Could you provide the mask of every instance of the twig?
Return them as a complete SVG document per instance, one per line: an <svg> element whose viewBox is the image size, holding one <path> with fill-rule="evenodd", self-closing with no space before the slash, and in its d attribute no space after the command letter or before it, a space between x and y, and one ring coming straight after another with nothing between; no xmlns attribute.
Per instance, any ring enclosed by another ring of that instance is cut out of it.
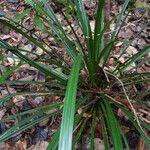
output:
<svg viewBox="0 0 150 150"><path fill-rule="evenodd" d="M82 124L83 120L75 127L75 130L74 128L73 133L78 129L81 124Z"/></svg>
<svg viewBox="0 0 150 150"><path fill-rule="evenodd" d="M133 112L135 116L135 120L136 120L138 125L144 133L145 135L145 132L142 127L138 118L137 113L132 104L130 98L129 100L129 96L128 96L123 83L119 78L112 74L107 71L106 72L110 75L111 75L119 81L121 85L125 95L131 108L131 109Z"/></svg>

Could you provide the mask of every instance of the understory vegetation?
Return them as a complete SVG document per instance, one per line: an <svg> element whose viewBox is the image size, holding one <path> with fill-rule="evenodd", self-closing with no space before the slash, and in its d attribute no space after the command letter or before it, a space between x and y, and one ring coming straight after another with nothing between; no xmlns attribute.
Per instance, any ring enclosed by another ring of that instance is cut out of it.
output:
<svg viewBox="0 0 150 150"><path fill-rule="evenodd" d="M0 108L4 107L8 108L13 107L12 98L18 95L31 95L48 97L55 96L59 98L50 103L46 102L39 105L35 108L24 111L20 111L20 113L3 117L0 122L11 124L11 127L1 134L0 138L0 142L4 142L48 118L61 116L61 120L60 125L50 139L47 149L52 150L58 149L61 150L68 150L75 149L80 141L83 134L90 128L90 133L89 137L90 141L89 149L94 150L94 139L96 135L97 127L101 130L102 137L104 144L106 150L112 147L116 150L130 149L127 138L122 127L124 122L128 121L136 132L143 138L146 145L150 147L150 139L148 135L150 131L150 125L138 115L134 104L141 105L144 96L150 94L147 91L135 90L136 86L145 84L148 87L150 72L137 72L137 69L141 67L144 63L149 61L149 59L144 59L137 66L132 65L150 52L150 46L147 46L129 58L126 59L123 63L119 60L129 47L137 36L140 36L142 28L132 40L119 40L118 35L122 28L127 17L132 10L127 9L130 0L125 0L120 13L112 18L106 24L105 19L105 0L97 0L97 9L94 30L91 26L83 4L82 0L54 1L55 7L63 17L67 27L63 26L55 12L54 8L45 0L35 1L37 0L24 0L29 7L15 18L1 14L0 19L1 24L20 34L36 47L43 51L43 55L39 55L35 50L29 51L22 48L13 46L4 39L0 39L0 48L4 51L11 52L20 62L9 70L5 71L0 78L0 85L29 85L40 86L44 88L28 91L12 93L5 96L0 99ZM43 82L37 81L7 80L13 73L25 64L27 64L46 75L46 80ZM50 44L43 39L39 39L38 36L24 27L22 23L25 17L30 14L34 14L34 23L37 30L44 34L48 34L59 47L63 49L61 53ZM120 53L116 59L111 57L114 49L114 45L121 41L124 45L124 49L120 49ZM81 37L76 34L73 22L77 23L83 35L82 39L85 42L81 42ZM114 26L114 30L110 32L110 27L113 22ZM118 117L118 109L123 116L124 117ZM66 11L61 11L63 7ZM110 33L107 37L106 32Z"/></svg>

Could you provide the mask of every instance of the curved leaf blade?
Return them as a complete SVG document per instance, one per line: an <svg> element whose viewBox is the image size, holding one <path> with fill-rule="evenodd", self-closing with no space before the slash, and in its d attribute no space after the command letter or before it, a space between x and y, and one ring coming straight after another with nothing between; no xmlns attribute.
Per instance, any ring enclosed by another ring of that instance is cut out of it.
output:
<svg viewBox="0 0 150 150"><path fill-rule="evenodd" d="M118 70L122 72L124 70L130 65L136 61L140 58L147 53L149 53L150 51L150 46L147 46L147 47L141 50L141 51L134 55L126 61L123 65L124 66L120 66L122 67Z"/></svg>
<svg viewBox="0 0 150 150"><path fill-rule="evenodd" d="M82 56L78 56L76 60L73 65L70 76L67 86L67 88L64 103L63 113L61 127L60 131L59 144L59 150L71 150L72 146L72 139L73 127L74 121L75 105L75 101L76 97L77 87L79 72L82 60Z"/></svg>

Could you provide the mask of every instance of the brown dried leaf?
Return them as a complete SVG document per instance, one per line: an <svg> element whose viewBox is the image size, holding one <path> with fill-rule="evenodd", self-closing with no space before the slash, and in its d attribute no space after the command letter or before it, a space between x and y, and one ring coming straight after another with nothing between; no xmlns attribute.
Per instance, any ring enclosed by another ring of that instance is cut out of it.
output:
<svg viewBox="0 0 150 150"><path fill-rule="evenodd" d="M26 150L46 150L47 147L49 143L46 141L44 141L40 142L40 141L35 145L33 145L29 148Z"/></svg>

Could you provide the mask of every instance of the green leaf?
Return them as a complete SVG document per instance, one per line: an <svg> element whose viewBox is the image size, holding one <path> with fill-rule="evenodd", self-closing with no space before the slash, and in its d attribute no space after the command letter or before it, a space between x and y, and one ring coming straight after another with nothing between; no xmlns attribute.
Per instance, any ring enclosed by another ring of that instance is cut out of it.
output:
<svg viewBox="0 0 150 150"><path fill-rule="evenodd" d="M93 74L95 70L95 67L98 67L93 63L95 62L94 55L95 57L93 45L93 40L90 24L87 16L84 7L82 0L75 0L75 5L77 9L76 14L77 12L77 17L78 17L81 28L85 37L86 44L88 52L88 58L87 56L88 62L87 66L90 76L91 80L95 80L93 78Z"/></svg>
<svg viewBox="0 0 150 150"><path fill-rule="evenodd" d="M16 66L11 68L11 69L6 70L0 77L0 82L2 82L8 78L9 76L13 74L16 69L17 69L22 65L20 64Z"/></svg>
<svg viewBox="0 0 150 150"><path fill-rule="evenodd" d="M45 119L50 117L51 116L56 114L60 112L62 110L57 110L59 111L55 111L54 113L49 114L45 114L41 111L37 113L34 115L28 117L24 119L23 119L17 123L17 124L13 126L5 132L0 136L0 143L7 140L12 137L17 135L23 131L35 125ZM38 119L37 117L38 115Z"/></svg>
<svg viewBox="0 0 150 150"><path fill-rule="evenodd" d="M102 134L105 147L105 150L110 150L109 137L107 131L107 129L105 119L103 114L102 113L101 107L100 109L99 107L99 112L101 115L99 118L100 126L102 130Z"/></svg>
<svg viewBox="0 0 150 150"><path fill-rule="evenodd" d="M66 50L69 55L72 59L74 61L77 55L76 49L74 47L71 41L68 37L67 34L63 28L62 24L60 22L55 14L53 10L46 0L42 0L42 4L43 3L45 7L44 9L41 5L37 4L35 8L36 11L42 14L47 15L48 18L50 18L50 20L48 19L46 19L48 24L51 26L50 27L56 34L64 43L66 47ZM51 19L54 22L50 22ZM44 19L43 19L44 21L46 20ZM56 25L53 24L55 23Z"/></svg>
<svg viewBox="0 0 150 150"><path fill-rule="evenodd" d="M24 17L30 13L31 9L32 8L29 8L25 10L17 15L14 19L14 21L18 22L19 21L24 18Z"/></svg>
<svg viewBox="0 0 150 150"><path fill-rule="evenodd" d="M99 0L98 2L98 6L96 16L96 20L94 34L94 47L95 53L94 51L95 55L95 61L97 61L100 51L104 48L104 45L103 36L101 36L101 32L103 31L104 25L104 18L103 7L104 9L105 0Z"/></svg>
<svg viewBox="0 0 150 150"><path fill-rule="evenodd" d="M75 145L80 138L86 126L87 122L89 118L87 117L82 124L79 130L78 130L73 142L73 150L75 146Z"/></svg>
<svg viewBox="0 0 150 150"><path fill-rule="evenodd" d="M68 17L71 10L70 7L70 2L71 4L70 0L65 0L66 2L66 13L67 17Z"/></svg>
<svg viewBox="0 0 150 150"><path fill-rule="evenodd" d="M90 150L94 150L95 149L94 146L94 139L95 135L96 121L96 110L94 110L93 115L92 121L91 132L91 139L90 146Z"/></svg>
<svg viewBox="0 0 150 150"><path fill-rule="evenodd" d="M76 39L75 44L79 52L80 52L84 55L83 59L84 57L85 63L87 63L87 56L86 58L87 54L86 55L85 51L78 36L75 31L75 30L72 25L68 18L64 13L64 12L60 10L60 11L62 14L64 18L68 24L72 31Z"/></svg>
<svg viewBox="0 0 150 150"><path fill-rule="evenodd" d="M124 63L123 62L122 67L121 65L119 69L118 69L121 73L123 71L129 66L140 58L144 55L150 52L150 46L147 46L147 47L143 49L139 52L130 58Z"/></svg>
<svg viewBox="0 0 150 150"><path fill-rule="evenodd" d="M2 53L0 53L0 61L3 61L4 57Z"/></svg>
<svg viewBox="0 0 150 150"><path fill-rule="evenodd" d="M110 53L113 45L116 41L117 40L113 40L107 44L104 48L105 49L102 49L98 59L100 63L100 66L103 67L104 67L108 59Z"/></svg>
<svg viewBox="0 0 150 150"><path fill-rule="evenodd" d="M138 126L136 119L135 121L135 115L130 111L122 105L117 103L114 101L113 101L116 106L121 109L122 109L122 110L127 116L137 130L141 135L148 146L150 147L150 138L146 134L143 129L142 130L140 126L139 128L139 124ZM139 121L141 126L145 128L149 131L150 131L150 124L144 122L144 121L139 118L138 119ZM109 97L108 98L109 100Z"/></svg>
<svg viewBox="0 0 150 150"><path fill-rule="evenodd" d="M28 35L25 31L20 29L16 27L11 23L5 20L6 19L1 19L0 17L0 23L1 23L5 26L9 27L9 28L14 30L22 35L30 41L34 43L35 45L39 47L44 51L49 54L49 50L48 52L42 45L41 42L38 42L37 39L33 38L33 37Z"/></svg>
<svg viewBox="0 0 150 150"><path fill-rule="evenodd" d="M1 107L7 103L11 98L17 95L36 95L40 96L49 95L64 95L64 92L63 91L55 90L43 91L37 90L39 91L30 91L22 92L12 93L1 98L0 103L0 107Z"/></svg>
<svg viewBox="0 0 150 150"><path fill-rule="evenodd" d="M88 43L89 45L89 40L91 36L91 30L89 25L89 21L86 14L82 0L75 0L75 4L77 8L77 13L79 20L81 24L82 30L84 34L87 41L87 45ZM88 45L86 46L90 47Z"/></svg>
<svg viewBox="0 0 150 150"><path fill-rule="evenodd" d="M110 104L109 105L109 100L108 102L107 97L103 96L102 98L104 102L104 104L101 103L102 109L104 113L106 121L107 121L107 125L109 129L112 139L112 140L114 147L115 150L123 150L123 145L120 132L119 125L117 121L113 111Z"/></svg>
<svg viewBox="0 0 150 150"><path fill-rule="evenodd" d="M3 122L8 122L10 120L14 119L18 117L22 117L21 116L33 113L38 113L39 111L44 112L48 111L57 107L59 107L63 105L63 102L58 102L60 103L56 103L49 105L41 106L36 108L25 111L18 114L11 115L7 117L1 119L0 122L0 123Z"/></svg>
<svg viewBox="0 0 150 150"><path fill-rule="evenodd" d="M34 19L35 27L36 25L37 29L41 30L45 27L44 26L42 19L38 16L36 15Z"/></svg>
<svg viewBox="0 0 150 150"><path fill-rule="evenodd" d="M61 127L59 141L59 150L71 150L72 146L72 139L73 129L74 119L75 107L75 103L76 97L77 87L79 72L82 60L82 56L78 56L76 59L76 60L73 65L70 76L67 86L65 98L64 103L63 113Z"/></svg>
<svg viewBox="0 0 150 150"><path fill-rule="evenodd" d="M51 82L46 82L32 81L26 81L20 80L22 81L16 80L18 81L12 80L14 81L10 81L4 80L6 81L0 81L0 85L3 84L14 85L12 84L17 85L25 85L30 84L34 85L32 84L39 85L37 84L42 85L54 87L66 88L66 85L64 84L55 83Z"/></svg>
<svg viewBox="0 0 150 150"><path fill-rule="evenodd" d="M142 32L145 28L147 25L148 27L148 23L145 23L139 31L135 34L134 38L128 41L126 41L125 46L125 47L122 51L118 58L118 60L121 56L122 58L122 56L126 51L131 44L135 41L135 39L139 38Z"/></svg>
<svg viewBox="0 0 150 150"><path fill-rule="evenodd" d="M50 149L56 150L58 146L59 140L60 128L58 129L57 130L52 138L52 139L49 144L47 148L47 150L52 150ZM77 114L75 117L74 123L75 121L74 125L74 129L75 128L82 118L84 112L85 113L86 112L88 107L82 110L84 111L79 115ZM78 107L81 107L85 102L88 98L89 97L85 97L82 99L77 100L76 111L80 108Z"/></svg>
<svg viewBox="0 0 150 150"><path fill-rule="evenodd" d="M145 82L150 83L150 79L142 79L144 80L140 80L129 82L124 83L125 87L126 85L137 84L144 84Z"/></svg>
<svg viewBox="0 0 150 150"><path fill-rule="evenodd" d="M114 40L117 32L117 30L119 26L123 15L128 5L129 1L130 0L125 0L125 1L123 5L122 9L117 19L116 24L114 30L114 32L112 32L111 37L112 40Z"/></svg>
<svg viewBox="0 0 150 150"><path fill-rule="evenodd" d="M56 150L57 149L59 140L60 129L59 127L53 136L46 150L53 150L51 149Z"/></svg>
<svg viewBox="0 0 150 150"><path fill-rule="evenodd" d="M150 63L150 58L146 58L143 60L138 64L134 67L133 66L130 70L126 71L125 70L125 74L127 74L132 71L132 70L137 68L141 66L147 62L148 63Z"/></svg>
<svg viewBox="0 0 150 150"><path fill-rule="evenodd" d="M122 137L124 141L126 148L126 150L130 150L129 144L128 143L127 138L124 134L122 130L120 130L120 131L122 135Z"/></svg>
<svg viewBox="0 0 150 150"><path fill-rule="evenodd" d="M150 74L150 72L144 72L140 73L134 72L130 74L129 73L127 77L126 75L119 78L123 81L125 81L136 80L140 78L145 78L147 75L147 78Z"/></svg>
<svg viewBox="0 0 150 150"><path fill-rule="evenodd" d="M137 121L135 121L135 118L133 114L128 110L122 107L121 107L118 105L127 116L132 123L133 125L139 133L140 133L144 140L148 147L149 146L150 148L150 138L149 138L147 134L146 136L146 132L142 129L141 128L137 123ZM141 120L139 119L141 126L143 126L149 130L150 132L150 125L145 123Z"/></svg>
<svg viewBox="0 0 150 150"><path fill-rule="evenodd" d="M35 4L35 2L34 4L35 0L25 0L26 3L32 6Z"/></svg>
<svg viewBox="0 0 150 150"><path fill-rule="evenodd" d="M5 15L4 18L10 22L11 24L11 25L6 23L6 26L10 26L9 27L17 32L18 32L24 36L30 41L34 43L35 45L39 47L51 57L52 55L56 55L54 56L57 57L63 61L64 61L64 63L67 67L68 65L68 64L66 60L64 60L64 57L60 54L53 48L42 39L38 37L39 36L33 33L32 34L31 36L28 36L28 32L30 33L28 29L23 26L19 24L17 24L17 29L16 27L12 25L12 23L16 24L17 23L13 20L14 19ZM39 57L38 55L33 52L29 52L23 49L18 48L19 51L24 51L30 53L34 55L37 55ZM43 44L47 46L51 51L47 50L42 46ZM55 62L57 61L53 61L53 64L57 65L58 63ZM53 35L49 35L53 37L55 36ZM60 40L58 43L56 42L58 44L60 44ZM41 18L42 20L44 19L42 18ZM27 32L24 32L25 30ZM51 62L50 59L49 62ZM19 29L20 29L22 30L18 30ZM44 29L43 32L45 31ZM32 37L34 36L35 38ZM38 14L37 16L39 16ZM24 31L22 32L20 31Z"/></svg>
<svg viewBox="0 0 150 150"><path fill-rule="evenodd" d="M18 49L16 48L11 47L8 43L5 42L0 39L0 42L3 42L1 43L0 44L2 46L4 46L2 47L8 50L14 54L27 63L36 68L47 75L53 77L59 81L62 82L66 82L68 78L66 75L61 72L58 72L60 71L53 69L55 68L49 68L51 67L48 68L42 64L41 64L30 59L18 51Z"/></svg>

